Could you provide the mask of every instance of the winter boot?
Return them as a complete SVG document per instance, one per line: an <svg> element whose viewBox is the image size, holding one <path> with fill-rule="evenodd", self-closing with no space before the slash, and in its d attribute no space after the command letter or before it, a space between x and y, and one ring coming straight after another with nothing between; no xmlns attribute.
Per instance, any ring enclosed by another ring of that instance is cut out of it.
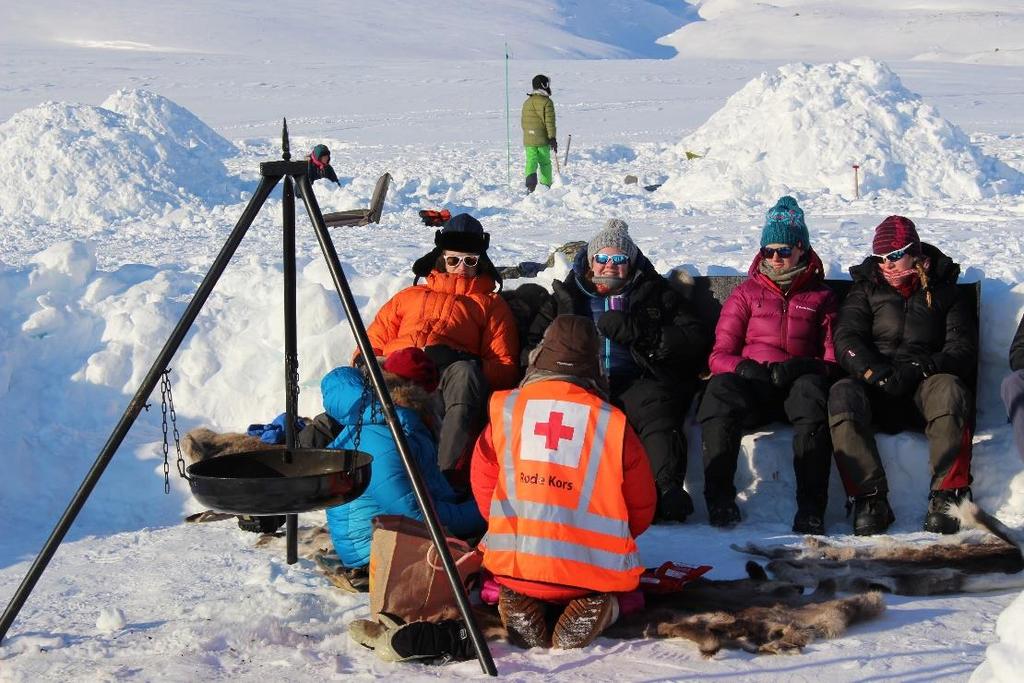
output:
<svg viewBox="0 0 1024 683"><path fill-rule="evenodd" d="M424 621L418 621L406 624L386 613L381 613L377 622L369 620L354 620L349 627L350 637L356 642L374 651L380 659L389 662L399 662L414 659L426 659L441 662L472 659L476 654L467 628L461 620L446 620L436 623Z"/></svg>
<svg viewBox="0 0 1024 683"><path fill-rule="evenodd" d="M930 492L928 508L923 527L925 531L944 534L954 534L960 530L959 520L949 514L949 508L957 505L965 499L972 500L972 495L969 486L958 489L935 490Z"/></svg>
<svg viewBox="0 0 1024 683"><path fill-rule="evenodd" d="M678 522L685 522L686 518L694 512L694 505L688 493L680 486L668 486L658 491L656 513L653 523Z"/></svg>
<svg viewBox="0 0 1024 683"><path fill-rule="evenodd" d="M734 500L721 500L717 501L708 501L709 522L712 526L722 528L728 528L733 526L741 520L740 510Z"/></svg>
<svg viewBox="0 0 1024 683"><path fill-rule="evenodd" d="M548 648L552 642L545 616L545 606L542 601L521 594L502 586L499 593L498 610L502 623L507 628L509 641L527 648L537 647Z"/></svg>
<svg viewBox="0 0 1024 683"><path fill-rule="evenodd" d="M538 180L536 172L526 176L525 180L525 184L527 189L527 193L533 193L537 186Z"/></svg>
<svg viewBox="0 0 1024 683"><path fill-rule="evenodd" d="M895 521L895 517L887 500L885 493L878 493L855 498L853 502L854 522L854 535L873 535L882 533Z"/></svg>
<svg viewBox="0 0 1024 683"><path fill-rule="evenodd" d="M590 644L611 624L617 619L619 612L618 600L615 596L607 593L600 593L573 600L569 603L555 625L552 639L554 647L564 649L580 648Z"/></svg>
<svg viewBox="0 0 1024 683"><path fill-rule="evenodd" d="M285 524L286 518L284 515L257 516L248 515L238 515L238 524L239 528L245 531L254 533L267 534L276 532L279 528Z"/></svg>
<svg viewBox="0 0 1024 683"><path fill-rule="evenodd" d="M800 507L794 518L792 529L794 533L810 535L826 535L825 527L823 519L823 513L815 507L815 509Z"/></svg>

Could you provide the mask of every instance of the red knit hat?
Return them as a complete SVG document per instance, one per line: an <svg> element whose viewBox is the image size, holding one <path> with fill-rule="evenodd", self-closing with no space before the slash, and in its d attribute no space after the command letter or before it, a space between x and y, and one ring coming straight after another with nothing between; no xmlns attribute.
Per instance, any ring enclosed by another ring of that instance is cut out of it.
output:
<svg viewBox="0 0 1024 683"><path fill-rule="evenodd" d="M913 245L909 252L916 254L920 253L920 239L914 223L909 218L893 215L886 218L876 227L872 245L872 253L876 255L883 255L901 249L909 244Z"/></svg>
<svg viewBox="0 0 1024 683"><path fill-rule="evenodd" d="M406 347L388 355L382 366L384 370L398 376L413 382L421 387L429 393L435 392L439 383L439 375L436 365L426 354L423 350L417 347Z"/></svg>

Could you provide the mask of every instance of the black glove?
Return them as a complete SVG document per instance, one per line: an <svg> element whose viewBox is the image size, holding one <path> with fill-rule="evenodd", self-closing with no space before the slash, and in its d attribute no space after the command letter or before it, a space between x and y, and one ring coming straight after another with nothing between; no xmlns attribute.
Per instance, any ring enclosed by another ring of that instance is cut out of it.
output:
<svg viewBox="0 0 1024 683"><path fill-rule="evenodd" d="M894 368L889 365L879 365L870 367L864 374L862 378L868 385L873 386L882 387L892 375Z"/></svg>
<svg viewBox="0 0 1024 683"><path fill-rule="evenodd" d="M675 326L661 327L657 335L656 343L652 344L647 356L652 360L659 363L663 363L674 359L681 362L690 359L693 346L686 332Z"/></svg>
<svg viewBox="0 0 1024 683"><path fill-rule="evenodd" d="M941 372L932 356L927 354L922 354L912 358L910 362L919 367L924 378L930 377L930 376Z"/></svg>
<svg viewBox="0 0 1024 683"><path fill-rule="evenodd" d="M455 349L447 345L433 345L424 347L424 352L437 367L439 372L441 372L454 362L466 360L480 360L477 356L473 354Z"/></svg>
<svg viewBox="0 0 1024 683"><path fill-rule="evenodd" d="M549 138L548 143L551 151L557 154L558 150L557 139L555 138Z"/></svg>
<svg viewBox="0 0 1024 683"><path fill-rule="evenodd" d="M904 396L912 393L924 377L920 366L912 363L898 363L892 373L880 386L887 393L894 396Z"/></svg>
<svg viewBox="0 0 1024 683"><path fill-rule="evenodd" d="M737 365L734 372L745 379L755 381L759 381L767 383L771 383L771 375L768 366L750 359L745 359Z"/></svg>
<svg viewBox="0 0 1024 683"><path fill-rule="evenodd" d="M794 357L785 361L769 364L770 375L772 384L780 388L787 388L798 378L804 375L811 374L826 375L825 362L817 358L803 357Z"/></svg>
<svg viewBox="0 0 1024 683"><path fill-rule="evenodd" d="M641 337L641 332L634 318L620 310L612 310L603 313L597 321L597 328L601 335L619 344L626 346L632 346Z"/></svg>

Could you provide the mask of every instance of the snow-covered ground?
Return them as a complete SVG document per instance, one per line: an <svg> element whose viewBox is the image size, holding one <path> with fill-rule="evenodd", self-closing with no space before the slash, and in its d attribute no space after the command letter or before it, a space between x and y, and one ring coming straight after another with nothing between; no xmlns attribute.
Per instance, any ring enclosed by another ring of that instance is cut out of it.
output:
<svg viewBox="0 0 1024 683"><path fill-rule="evenodd" d="M982 282L982 373L975 452L976 498L1012 526L1024 527L1024 476L997 396L1009 342L1024 305L1024 197L1017 182L1024 169L1024 83L1017 2L745 2L493 3L345 2L285 15L271 3L90 3L57 2L14 2L0 30L4 78L0 90L0 302L0 406L7 441L0 487L0 604L5 604L136 389L255 187L259 162L280 156L280 117L288 117L294 151L327 142L343 187L315 187L324 211L364 206L381 171L395 176L381 224L333 233L346 272L365 318L411 279L408 265L431 245L415 211L432 206L473 212L492 234L492 258L501 265L540 260L566 240L587 238L611 215L626 219L640 246L662 272L679 267L701 274L743 273L756 250L763 210L783 188L796 191L829 277L840 277L867 253L874 224L890 213L902 213L964 266L964 280ZM0 648L0 680L302 680L391 675L417 679L479 675L475 661L444 668L384 665L348 639L344 624L367 615L366 599L337 593L304 561L290 567L228 522L194 526L179 523L196 505L176 477L169 497L162 494L159 410L141 416ZM690 643L601 641L578 652L526 652L495 644L498 670L514 679L687 679L966 680L992 649L974 680L1013 680L1024 614L1014 593L925 599L889 598L886 616L789 659L727 652L705 661ZM174 393L181 431L203 424L230 431L270 419L283 405L279 191L260 215L173 363ZM710 529L699 514L686 526L652 528L640 541L644 560L714 564L713 578L738 577L745 559L727 548L733 541L793 541L789 431L746 436L739 482L746 522L730 533ZM314 239L299 220L300 412L318 413L320 376L349 357L354 344ZM554 187L524 198L519 182L518 106L534 72L552 75L561 144L573 134L569 160ZM896 535L918 541L927 485L924 437L908 434L880 438L895 491ZM892 157L904 168L862 178L863 199L852 199L847 163ZM507 161L503 45L510 44L511 169ZM688 487L700 499L699 433L691 427ZM836 534L850 530L834 480L828 524ZM697 141L712 167L688 166L680 152ZM796 57L830 65L776 68ZM537 279L545 284L566 272L560 263ZM955 24L970 31L951 41L945 30ZM879 27L897 31L903 42L883 38ZM1000 59L972 58L999 46ZM641 185L666 182L665 189L647 193ZM750 159L756 135L765 155ZM858 118L852 100L874 115Z"/></svg>

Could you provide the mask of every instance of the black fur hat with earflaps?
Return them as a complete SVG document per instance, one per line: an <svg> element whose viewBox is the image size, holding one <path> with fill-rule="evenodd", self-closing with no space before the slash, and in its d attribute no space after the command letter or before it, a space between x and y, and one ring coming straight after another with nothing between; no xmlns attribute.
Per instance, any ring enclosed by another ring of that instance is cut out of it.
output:
<svg viewBox="0 0 1024 683"><path fill-rule="evenodd" d="M414 284L437 268L439 258L445 250L476 254L480 256L477 272L492 277L501 289L502 279L486 253L489 246L490 234L484 231L480 222L467 212L452 216L440 230L436 231L434 239L435 248L415 261L412 268L415 276Z"/></svg>

